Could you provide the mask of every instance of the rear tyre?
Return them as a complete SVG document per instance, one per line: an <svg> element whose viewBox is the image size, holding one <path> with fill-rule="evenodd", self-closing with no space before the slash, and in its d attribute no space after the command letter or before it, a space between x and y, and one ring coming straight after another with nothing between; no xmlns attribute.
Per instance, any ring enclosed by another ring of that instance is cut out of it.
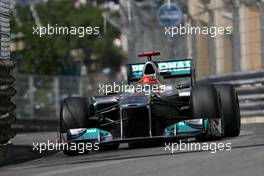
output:
<svg viewBox="0 0 264 176"><path fill-rule="evenodd" d="M90 113L90 106L86 98L82 97L71 97L64 99L64 100L61 105L60 120L60 132L63 133L68 132L66 131L70 129L83 128L87 127L87 119ZM73 151L64 149L66 150L62 151L67 155L76 155L80 152L77 151Z"/></svg>
<svg viewBox="0 0 264 176"><path fill-rule="evenodd" d="M233 85L227 84L224 84L220 85L216 85L217 91L219 92L221 100L223 115L224 133L224 137L234 137L239 135L240 131L241 122L240 121L240 111L238 98L237 94Z"/></svg>

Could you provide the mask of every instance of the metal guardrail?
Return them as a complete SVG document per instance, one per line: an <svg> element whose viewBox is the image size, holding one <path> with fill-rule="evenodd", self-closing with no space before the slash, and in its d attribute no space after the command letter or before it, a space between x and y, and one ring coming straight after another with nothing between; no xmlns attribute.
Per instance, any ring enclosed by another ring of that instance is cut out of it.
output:
<svg viewBox="0 0 264 176"><path fill-rule="evenodd" d="M210 83L229 83L233 84L236 88L238 95L240 103L241 114L243 117L256 116L264 116L264 70L260 70L256 71L240 72L236 73L218 76L211 76L207 78L203 78L197 81L200 84L212 82Z"/></svg>

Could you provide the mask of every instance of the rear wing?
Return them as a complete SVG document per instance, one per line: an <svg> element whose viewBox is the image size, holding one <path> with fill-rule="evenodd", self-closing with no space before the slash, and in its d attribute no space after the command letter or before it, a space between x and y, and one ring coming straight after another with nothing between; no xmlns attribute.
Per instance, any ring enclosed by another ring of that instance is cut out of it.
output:
<svg viewBox="0 0 264 176"><path fill-rule="evenodd" d="M191 77L192 75L193 70L192 69L192 60L190 59L185 59L181 60L174 60L157 62L159 72L161 76L165 79L173 78L178 77ZM135 64L128 64L127 66L128 82L134 82L140 80L140 79L142 76L143 71L145 63L139 63Z"/></svg>

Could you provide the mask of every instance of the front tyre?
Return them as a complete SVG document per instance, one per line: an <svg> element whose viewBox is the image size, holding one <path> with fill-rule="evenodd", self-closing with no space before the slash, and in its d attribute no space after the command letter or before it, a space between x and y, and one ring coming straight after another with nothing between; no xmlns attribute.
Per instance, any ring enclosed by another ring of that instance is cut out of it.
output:
<svg viewBox="0 0 264 176"><path fill-rule="evenodd" d="M87 99L83 97L70 97L65 99L64 99L61 105L60 120L60 131L62 132L66 132L70 129L85 128L89 113L89 109L90 109L88 105Z"/></svg>
<svg viewBox="0 0 264 176"><path fill-rule="evenodd" d="M218 94L214 85L210 84L206 85L197 85L192 88L191 97L191 101L192 115L194 119L206 119L208 120L207 129L207 133L196 137L197 142L198 141L207 141L218 140L221 138L221 134L218 133L221 132L214 128L215 124L219 123L220 115L221 110L220 112L221 105L220 98ZM221 123L221 127L222 129L222 125Z"/></svg>
<svg viewBox="0 0 264 176"><path fill-rule="evenodd" d="M83 128L87 127L87 120L91 112L89 103L86 98L82 97L71 97L64 99L61 105L60 120L60 133L64 133L68 131L66 130L74 129ZM73 151L69 149L65 149L63 152L67 155L76 155L80 152L73 150L75 151Z"/></svg>
<svg viewBox="0 0 264 176"><path fill-rule="evenodd" d="M224 84L220 85L216 85L217 91L219 92L221 100L223 115L224 133L224 137L235 137L239 135L240 131L241 122L240 121L240 111L238 98L237 94L233 85L229 84Z"/></svg>
<svg viewBox="0 0 264 176"><path fill-rule="evenodd" d="M191 105L192 115L194 119L201 119L199 118L206 119L216 119L220 117L219 104L219 98L217 94L217 92L214 86L212 85L197 85L193 87L191 93Z"/></svg>

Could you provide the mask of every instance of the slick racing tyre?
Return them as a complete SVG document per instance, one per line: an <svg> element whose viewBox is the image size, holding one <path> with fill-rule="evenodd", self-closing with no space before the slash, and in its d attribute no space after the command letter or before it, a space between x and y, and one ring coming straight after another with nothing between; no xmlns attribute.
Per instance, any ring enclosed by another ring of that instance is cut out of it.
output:
<svg viewBox="0 0 264 176"><path fill-rule="evenodd" d="M193 87L191 93L191 106L192 114L193 118L213 119L218 118L220 117L219 112L219 98L217 94L217 92L214 86L212 85L197 85Z"/></svg>
<svg viewBox="0 0 264 176"><path fill-rule="evenodd" d="M241 126L240 117L240 111L238 98L235 89L232 85L228 84L223 84L221 85L216 85L216 88L220 95L222 107L223 115L224 133L224 137L234 137L239 135L240 131L240 124Z"/></svg>
<svg viewBox="0 0 264 176"><path fill-rule="evenodd" d="M86 98L80 97L69 97L71 98L67 98L62 102L60 116L60 130L61 132L65 132L69 129L84 128L86 127L86 123L88 118L90 106L89 106Z"/></svg>
<svg viewBox="0 0 264 176"><path fill-rule="evenodd" d="M86 98L80 97L71 97L64 99L64 100L61 105L60 120L60 132L63 133L68 132L66 131L70 129L83 128L87 127L87 121L89 114L90 108L89 103L88 103ZM64 151L63 149L64 154L72 156L74 155L78 155L80 153L79 152L75 150L73 151L69 149L65 149ZM67 144L70 145L70 143Z"/></svg>

